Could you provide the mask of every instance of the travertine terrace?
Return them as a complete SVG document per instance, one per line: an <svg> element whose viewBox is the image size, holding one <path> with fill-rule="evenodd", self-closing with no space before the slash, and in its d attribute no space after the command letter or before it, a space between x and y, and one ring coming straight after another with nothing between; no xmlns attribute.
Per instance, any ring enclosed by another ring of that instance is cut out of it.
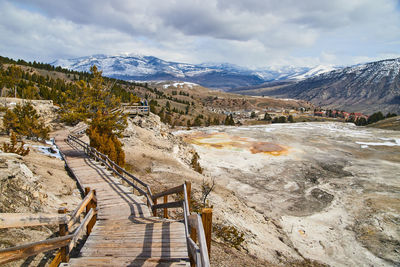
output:
<svg viewBox="0 0 400 267"><path fill-rule="evenodd" d="M400 224L400 132L359 127L343 123L297 123L247 127L224 127L202 128L174 133L194 145L201 158L200 162L205 170L205 174L215 178L218 184L230 190L251 209L265 218L265 222L261 223L248 213L247 216L237 215L226 216L228 221L247 233L247 248L259 257L270 257L270 251L275 250L284 255L299 256L314 259L332 266L392 266L400 263ZM278 242L271 238L270 221L283 230ZM216 203L221 200L216 192L212 200Z"/></svg>

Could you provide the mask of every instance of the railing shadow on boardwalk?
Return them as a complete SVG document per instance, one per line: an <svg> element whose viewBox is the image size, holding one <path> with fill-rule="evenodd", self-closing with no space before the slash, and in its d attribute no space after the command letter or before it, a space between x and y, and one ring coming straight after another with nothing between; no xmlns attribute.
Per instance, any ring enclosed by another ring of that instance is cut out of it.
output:
<svg viewBox="0 0 400 267"><path fill-rule="evenodd" d="M135 266L139 266L142 264L144 264L142 259L149 255L148 249L153 247L153 242L154 224L146 224L145 234L143 242L145 244L143 247L142 253L139 254L136 259L130 262L130 265ZM170 226L171 224L167 222L162 222L162 230L163 228L161 239L162 239L161 248L161 258L170 258L172 249L171 242L175 241L171 239L171 231ZM157 266L161 266L165 267L168 263L173 264L180 261L178 259L174 262L161 262L163 261L158 262Z"/></svg>
<svg viewBox="0 0 400 267"><path fill-rule="evenodd" d="M114 179L110 178L110 173L98 162L93 159L89 158L86 154L83 154L82 157L85 163L95 171L96 171L99 176L106 182L110 185L113 190L129 205L132 214L128 217L132 219L132 223L136 221L133 220L134 217L140 217L144 217L142 207L143 203L141 203L130 197L126 194L124 189L121 189L121 186L125 187L120 183L115 181ZM77 153L71 153L78 156L72 156L74 157L80 157L81 155ZM77 149L76 147L69 143L72 149ZM137 212L135 211L135 207L137 208Z"/></svg>

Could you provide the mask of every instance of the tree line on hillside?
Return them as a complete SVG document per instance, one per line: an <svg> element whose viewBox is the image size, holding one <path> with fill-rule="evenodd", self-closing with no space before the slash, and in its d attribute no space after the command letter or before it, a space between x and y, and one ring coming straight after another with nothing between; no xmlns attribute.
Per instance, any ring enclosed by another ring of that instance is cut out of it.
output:
<svg viewBox="0 0 400 267"><path fill-rule="evenodd" d="M79 93L82 82L88 82L88 80L93 79L93 74L90 74L87 81L83 79L74 81L57 78L53 78L48 75L45 76L36 74L33 70L29 71L25 71L20 67L15 65L11 65L6 68L0 68L0 96L16 97L24 99L40 99L51 100L58 105L64 105L70 98L74 99ZM122 102L139 102L140 100L133 92L132 86L126 88L122 87L119 83L107 81L111 94L120 98Z"/></svg>
<svg viewBox="0 0 400 267"><path fill-rule="evenodd" d="M279 116L272 118L268 113L267 111L264 115L264 116L263 120L266 121L273 123L285 123L289 122L290 123L294 123L294 119L293 115L285 116Z"/></svg>
<svg viewBox="0 0 400 267"><path fill-rule="evenodd" d="M385 117L381 111L379 111L372 114L372 115L367 118L363 117L359 117L355 118L354 116L350 116L349 119L346 120L346 122L351 122L358 126L363 126L375 123L382 120L393 117L396 117L397 115L396 113L392 113L388 112Z"/></svg>
<svg viewBox="0 0 400 267"><path fill-rule="evenodd" d="M87 132L90 139L90 144L101 152L109 156L114 161L122 167L125 161L125 155L122 147L122 143L118 139L126 126L126 117L119 111L115 111L120 105L122 99L135 102L140 100L138 97L118 85L111 85L105 82L100 71L98 71L96 66L91 67L90 81L81 80L74 82L46 77L25 71L20 67L11 65L6 68L0 68L0 84L3 94L5 90L13 96L22 97L30 96L30 99L50 99L60 106L60 110L59 114L62 121L70 125L74 125L81 121L86 121L89 125ZM8 134L12 131L20 136L25 136L37 140L44 140L48 138L48 134L50 130L44 123L31 103L28 101L23 104L17 104L13 109L3 108L4 115L3 124Z"/></svg>
<svg viewBox="0 0 400 267"><path fill-rule="evenodd" d="M16 60L6 57L0 56L0 64L10 64L26 66L49 71L55 71L64 73L69 74L74 74L87 76L91 75L87 72L83 72L75 71L63 68L59 66L56 67L50 64L46 63L42 63L34 61L32 62L27 62L24 60L20 59Z"/></svg>

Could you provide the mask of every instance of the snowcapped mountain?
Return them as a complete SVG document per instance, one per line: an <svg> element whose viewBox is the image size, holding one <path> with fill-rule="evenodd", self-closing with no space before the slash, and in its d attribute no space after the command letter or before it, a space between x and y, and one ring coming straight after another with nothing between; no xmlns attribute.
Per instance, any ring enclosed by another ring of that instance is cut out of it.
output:
<svg viewBox="0 0 400 267"><path fill-rule="evenodd" d="M304 73L300 74L296 74L288 77L291 79L297 80L301 80L315 76L335 70L340 68L328 65L319 65L310 69Z"/></svg>
<svg viewBox="0 0 400 267"><path fill-rule="evenodd" d="M323 73L298 82L293 84L263 93L268 95L307 100L319 105L335 108L344 109L348 111L363 112L371 113L376 111L393 112L400 113L400 58L367 63Z"/></svg>
<svg viewBox="0 0 400 267"><path fill-rule="evenodd" d="M126 80L151 81L170 80L196 83L206 87L215 88L226 90L233 88L259 85L267 81L293 79L297 79L303 75L308 78L313 73L309 73L310 68L285 67L279 68L269 68L253 70L235 65L226 63L220 64L207 63L199 64L190 64L165 61L152 56L132 55L120 55L116 56L98 55L65 60L56 60L50 64L78 71L89 71L91 66L96 65L102 70L104 75L110 77Z"/></svg>

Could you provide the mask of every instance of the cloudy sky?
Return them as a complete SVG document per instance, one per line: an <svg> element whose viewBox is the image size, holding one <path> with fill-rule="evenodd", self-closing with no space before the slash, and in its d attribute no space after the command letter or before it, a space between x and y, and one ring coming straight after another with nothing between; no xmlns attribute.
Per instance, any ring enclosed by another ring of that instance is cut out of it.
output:
<svg viewBox="0 0 400 267"><path fill-rule="evenodd" d="M106 54L110 55L130 53L158 56L165 60L193 63L212 62L227 62L250 67L280 66L284 65L307 66L322 64L346 65L387 58L400 57L400 0L203 0L34 0L0 0L0 55L34 61L50 62L56 59L64 59L97 54Z"/></svg>

